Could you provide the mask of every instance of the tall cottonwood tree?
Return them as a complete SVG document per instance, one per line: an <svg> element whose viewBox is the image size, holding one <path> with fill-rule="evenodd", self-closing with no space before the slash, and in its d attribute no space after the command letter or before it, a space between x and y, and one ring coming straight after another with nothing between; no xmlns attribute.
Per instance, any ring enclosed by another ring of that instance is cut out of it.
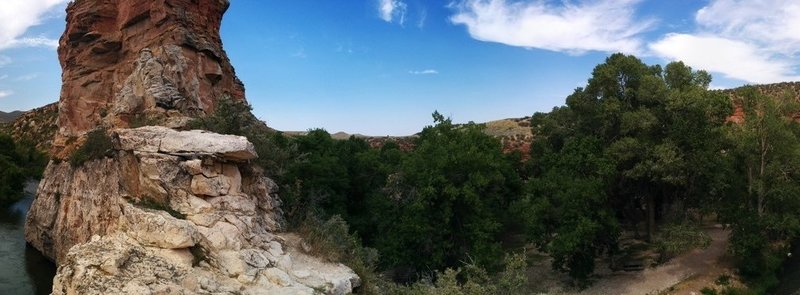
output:
<svg viewBox="0 0 800 295"><path fill-rule="evenodd" d="M526 199L529 232L537 243L555 257L555 268L567 271L574 277L584 278L591 273L595 256L614 249L618 232L617 221L646 224L648 240L652 239L658 219L681 210L675 206L708 206L707 199L719 198L726 186L724 158L720 156L724 142L720 140L723 123L731 111L730 102L724 95L706 90L712 78L705 71L695 71L680 62L670 63L666 67L646 65L634 56L615 54L595 68L586 88L579 88L567 98L567 105L546 114L535 114L532 119L533 132L537 138L531 149L532 156L529 195Z"/></svg>
<svg viewBox="0 0 800 295"><path fill-rule="evenodd" d="M664 68L658 65L648 66L634 56L615 54L595 68L586 88L578 88L567 100L567 105L575 116L575 136L593 136L599 138L607 148L605 152L615 163L617 168L608 191L612 202L619 208L631 208L622 213L633 220L637 217L637 208L645 208L644 213L648 239L652 238L655 229L658 203L664 208L676 200L689 194L687 188L694 190L691 194L696 195L698 190L705 192L709 187L689 187L702 182L713 182L706 179L715 175L699 172L699 168L708 168L702 163L689 162L699 153L707 160L719 148L710 141L723 123L725 116L730 110L724 97L706 91L712 77L704 71L694 71L680 62L670 63Z"/></svg>
<svg viewBox="0 0 800 295"><path fill-rule="evenodd" d="M753 87L745 87L736 92L736 102L742 109L744 115L742 123L730 125L730 138L732 145L730 152L734 158L735 173L731 174L732 187L719 205L720 214L724 222L729 223L732 229L731 248L739 259L742 274L754 281L754 285L768 286L776 282L774 275L778 269L781 261L791 243L800 236L800 126L791 118L800 110L795 93L777 97L766 96Z"/></svg>

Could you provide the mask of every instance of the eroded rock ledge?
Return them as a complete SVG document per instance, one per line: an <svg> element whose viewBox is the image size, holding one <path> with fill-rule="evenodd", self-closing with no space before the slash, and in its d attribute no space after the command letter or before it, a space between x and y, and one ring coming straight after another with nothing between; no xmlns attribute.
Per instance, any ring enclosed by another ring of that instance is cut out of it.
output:
<svg viewBox="0 0 800 295"><path fill-rule="evenodd" d="M245 138L198 131L176 131L163 127L144 127L136 129L121 129L113 132L115 151L112 157L91 161L76 169L66 162L50 164L26 222L26 240L60 264L53 288L54 294L311 294L315 293L346 294L359 284L359 278L344 265L326 263L295 250L287 241L296 237L278 233L281 228L280 201L276 193L277 185L246 161L256 157L253 147Z"/></svg>

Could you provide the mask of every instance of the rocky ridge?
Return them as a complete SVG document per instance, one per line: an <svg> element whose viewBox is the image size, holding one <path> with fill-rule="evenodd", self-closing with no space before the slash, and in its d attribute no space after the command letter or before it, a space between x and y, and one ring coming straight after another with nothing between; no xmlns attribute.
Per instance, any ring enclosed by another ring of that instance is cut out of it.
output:
<svg viewBox="0 0 800 295"><path fill-rule="evenodd" d="M13 121L23 114L23 112L19 111L15 111L8 113L0 111L0 124L8 123Z"/></svg>
<svg viewBox="0 0 800 295"><path fill-rule="evenodd" d="M58 53L63 70L61 95L58 105L47 107L17 121L19 133L52 138L51 157L25 223L25 238L30 244L59 265L53 288L53 294L347 294L360 284L359 277L344 265L325 262L296 250L303 242L282 231L282 215L276 184L249 162L258 156L252 144L243 137L217 134L200 130L182 131L191 119L212 113L221 99L244 101L244 90L223 50L219 34L221 19L229 4L228 0L75 0L67 5L67 27L61 38ZM85 161L64 161L83 147L98 149Z"/></svg>
<svg viewBox="0 0 800 295"><path fill-rule="evenodd" d="M800 82L784 82L782 83L760 85L755 85L756 90L762 94L778 99L793 99L796 101L800 102ZM739 124L744 123L744 110L742 107L741 99L737 96L736 91L741 88L736 88L734 89L718 90L731 97L734 105L734 113L726 120ZM798 122L800 122L800 113L798 113L793 115L793 119Z"/></svg>
<svg viewBox="0 0 800 295"><path fill-rule="evenodd" d="M23 113L8 125L9 134L13 137L15 141L22 142L27 142L34 143L37 149L44 152L48 152L52 147L53 139L57 130L58 104L52 103L45 106L28 111Z"/></svg>
<svg viewBox="0 0 800 295"><path fill-rule="evenodd" d="M50 164L27 219L26 238L32 245L57 261L60 266L52 288L55 294L346 294L359 284L359 278L346 266L324 262L304 254L289 242L291 235L280 234L282 214L276 184L246 162L256 157L253 147L244 137L214 134L202 131L177 131L164 127L151 126L134 129L117 129L112 134L114 150L110 156L75 167L66 162Z"/></svg>

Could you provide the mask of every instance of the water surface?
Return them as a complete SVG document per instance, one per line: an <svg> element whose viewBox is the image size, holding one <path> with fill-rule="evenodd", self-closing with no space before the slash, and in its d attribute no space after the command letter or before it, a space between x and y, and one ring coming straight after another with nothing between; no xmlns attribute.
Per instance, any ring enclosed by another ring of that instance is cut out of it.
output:
<svg viewBox="0 0 800 295"><path fill-rule="evenodd" d="M0 294L50 294L52 286L52 280L56 271L56 266L35 249L26 244L24 237L24 224L26 214L32 203L38 183L30 182L26 186L24 199L8 207L0 208Z"/></svg>

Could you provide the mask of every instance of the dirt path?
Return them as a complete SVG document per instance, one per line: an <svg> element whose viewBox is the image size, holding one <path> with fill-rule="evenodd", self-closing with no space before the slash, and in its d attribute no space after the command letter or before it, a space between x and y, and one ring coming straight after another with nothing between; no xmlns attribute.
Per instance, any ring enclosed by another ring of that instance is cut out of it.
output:
<svg viewBox="0 0 800 295"><path fill-rule="evenodd" d="M697 289L710 283L718 276L726 271L724 262L720 265L720 259L725 256L729 232L717 226L704 229L712 239L711 245L707 249L701 250L695 250L687 254L680 256L661 266L644 270L640 272L615 272L601 277L594 285L577 294L603 294L626 295L663 294L699 294ZM676 289L670 290L675 285L679 285ZM691 277L690 282L683 282Z"/></svg>

